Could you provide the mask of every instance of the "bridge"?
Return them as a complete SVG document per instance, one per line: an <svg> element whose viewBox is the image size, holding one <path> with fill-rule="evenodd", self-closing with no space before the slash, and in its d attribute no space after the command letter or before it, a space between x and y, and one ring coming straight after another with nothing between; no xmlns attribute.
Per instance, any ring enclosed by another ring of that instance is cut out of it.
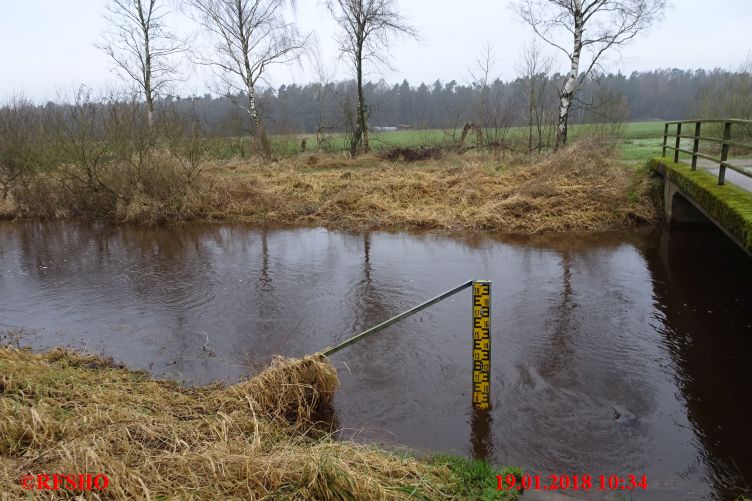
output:
<svg viewBox="0 0 752 501"><path fill-rule="evenodd" d="M664 128L662 156L651 159L650 167L664 177L664 203L667 221L671 224L694 224L712 222L742 248L748 255L752 256L752 160L749 156L752 151L752 121L738 120L696 120L690 121L667 122ZM666 155L668 150L674 153L670 156ZM682 133L689 129L691 134ZM671 137L673 145L668 143Z"/></svg>

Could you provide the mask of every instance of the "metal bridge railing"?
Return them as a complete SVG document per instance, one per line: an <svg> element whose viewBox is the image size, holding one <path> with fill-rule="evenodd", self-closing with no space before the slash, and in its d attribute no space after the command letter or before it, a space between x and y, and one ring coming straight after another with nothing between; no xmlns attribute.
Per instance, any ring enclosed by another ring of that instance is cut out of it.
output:
<svg viewBox="0 0 752 501"><path fill-rule="evenodd" d="M719 165L718 185L725 185L726 168L730 169L752 179L752 172L741 167L728 162L729 151L730 147L737 147L752 150L752 143L746 143L733 140L732 127L736 126L737 130L744 129L747 137L752 137L752 121L746 120L724 119L716 119L712 120L692 120L669 122L665 123L663 139L662 153L665 158L667 149L674 151L674 162L678 164L680 153L684 153L692 156L691 168L696 171L698 158L709 160ZM720 158L700 152L700 146L702 141L721 145ZM703 124L722 124L722 136L702 136ZM681 148L681 139L689 139L694 141L692 151ZM681 134L684 125L694 126L694 135ZM675 145L671 147L668 143L669 136L675 139ZM669 129L672 124L676 126L674 134L669 135Z"/></svg>

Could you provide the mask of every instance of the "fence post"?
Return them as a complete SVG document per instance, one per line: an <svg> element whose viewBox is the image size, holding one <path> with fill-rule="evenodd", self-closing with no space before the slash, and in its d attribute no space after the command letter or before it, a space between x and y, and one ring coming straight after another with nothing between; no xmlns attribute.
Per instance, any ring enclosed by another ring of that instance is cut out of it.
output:
<svg viewBox="0 0 752 501"><path fill-rule="evenodd" d="M473 315L473 395L472 400L474 408L485 410L490 409L490 377L491 355L491 281L473 281L473 295L472 309Z"/></svg>
<svg viewBox="0 0 752 501"><path fill-rule="evenodd" d="M725 177L726 169L725 163L728 158L729 146L728 142L731 136L731 122L725 122L724 127L723 139L721 157L721 161L719 171L719 185L724 185L725 181Z"/></svg>
<svg viewBox="0 0 752 501"><path fill-rule="evenodd" d="M666 156L667 145L668 131L669 127L669 123L665 123L664 128L663 144L662 151L662 157Z"/></svg>
<svg viewBox="0 0 752 501"><path fill-rule="evenodd" d="M677 127L675 144L674 157L674 163L678 163L679 161L679 149L681 145L681 138L682 124L678 122Z"/></svg>
<svg viewBox="0 0 752 501"><path fill-rule="evenodd" d="M701 122L697 121L695 125L695 136L693 146L693 152L692 159L691 170L695 171L697 167L697 158L698 160L697 153L699 152L699 148L701 132Z"/></svg>

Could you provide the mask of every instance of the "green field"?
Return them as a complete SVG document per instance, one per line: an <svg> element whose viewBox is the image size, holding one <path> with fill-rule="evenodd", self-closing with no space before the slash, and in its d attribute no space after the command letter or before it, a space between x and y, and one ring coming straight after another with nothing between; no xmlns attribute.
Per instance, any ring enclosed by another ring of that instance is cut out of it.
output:
<svg viewBox="0 0 752 501"><path fill-rule="evenodd" d="M649 159L660 154L663 130L663 122L633 122L614 126L606 126L609 137L622 141L622 159L632 162L645 162ZM435 130L413 130L373 133L369 135L371 146L376 151L394 148L413 148L438 146L458 140L462 130ZM291 155L299 152L303 138L307 139L307 151L314 152L318 149L316 134L296 134L294 135L277 135L272 138L276 152L281 156ZM209 144L210 156L214 158L228 158L241 155L239 138L212 138ZM499 132L499 136L504 144L515 149L526 150L528 130L526 127L513 127ZM347 151L347 137L343 134L334 134L327 137L327 144L322 144L322 150L332 153ZM575 141L585 135L604 134L603 127L587 125L572 125L570 129L570 138ZM470 134L466 144L472 144L474 139ZM552 134L551 141L555 140Z"/></svg>
<svg viewBox="0 0 752 501"><path fill-rule="evenodd" d="M633 122L623 124L617 134L623 143L623 159L631 161L646 161L652 157L661 153L661 148L664 122ZM455 132L450 130L415 130L411 131L404 131L373 133L370 136L373 148L414 147L438 145L461 135L461 129ZM525 143L528 132L527 127L514 127L508 129L504 135L504 139L511 144ZM570 128L570 137L574 140L588 133L599 133L595 127L587 125L575 125ZM344 145L344 137L337 137L334 142ZM310 137L309 146L315 146L316 141L315 137ZM472 136L467 141L472 143Z"/></svg>
<svg viewBox="0 0 752 501"><path fill-rule="evenodd" d="M624 160L644 162L657 155L661 155L661 149L663 138L664 122L634 122L624 124L622 139L622 155Z"/></svg>
<svg viewBox="0 0 752 501"><path fill-rule="evenodd" d="M622 151L624 160L645 162L652 157L660 154L661 150L664 122L632 122L623 124L617 134L623 145ZM376 148L413 147L438 145L442 143L453 139L453 130L414 130L412 131L403 131L376 133L370 135L372 146ZM505 139L512 143L526 140L528 132L527 127L513 127L506 131ZM570 137L575 140L589 133L597 133L592 126L585 126L575 125L570 128ZM309 139L308 147L315 147L317 141L314 136ZM333 140L344 147L344 137L337 137ZM457 130L456 137L460 136L462 130ZM468 138L469 143L473 138Z"/></svg>

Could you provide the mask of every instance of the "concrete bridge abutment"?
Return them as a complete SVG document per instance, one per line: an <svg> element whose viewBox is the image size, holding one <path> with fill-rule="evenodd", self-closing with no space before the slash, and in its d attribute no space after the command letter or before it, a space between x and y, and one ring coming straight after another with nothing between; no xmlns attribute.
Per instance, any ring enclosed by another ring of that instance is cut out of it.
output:
<svg viewBox="0 0 752 501"><path fill-rule="evenodd" d="M705 226L714 225L709 216L691 202L670 179L666 178L664 182L664 202L665 218L668 224L672 226Z"/></svg>

